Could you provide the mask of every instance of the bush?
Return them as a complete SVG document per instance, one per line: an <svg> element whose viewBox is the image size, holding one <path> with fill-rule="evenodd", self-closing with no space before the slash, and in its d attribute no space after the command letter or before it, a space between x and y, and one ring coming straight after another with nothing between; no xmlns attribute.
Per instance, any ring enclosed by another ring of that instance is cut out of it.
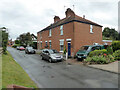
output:
<svg viewBox="0 0 120 90"><path fill-rule="evenodd" d="M106 49L101 49L103 50L95 50L91 52L90 52L88 56L90 57L97 56L101 55L106 54L108 53Z"/></svg>
<svg viewBox="0 0 120 90"><path fill-rule="evenodd" d="M113 54L113 50L112 47L108 46L107 49L107 53L109 54Z"/></svg>
<svg viewBox="0 0 120 90"><path fill-rule="evenodd" d="M120 50L118 50L114 52L113 55L115 59L116 60L120 60Z"/></svg>
<svg viewBox="0 0 120 90"><path fill-rule="evenodd" d="M86 58L85 62L89 62L91 64L107 64L115 61L113 56L111 55L106 55L108 56L100 55L102 56L98 56L88 57Z"/></svg>
<svg viewBox="0 0 120 90"><path fill-rule="evenodd" d="M19 44L15 44L11 47L16 48L17 46L21 46Z"/></svg>
<svg viewBox="0 0 120 90"><path fill-rule="evenodd" d="M92 57L86 57L88 58L84 61L89 62L90 62L90 64L94 63L95 64L104 64L108 63L105 57L103 56L94 56Z"/></svg>
<svg viewBox="0 0 120 90"><path fill-rule="evenodd" d="M113 51L115 52L115 51L120 49L120 41L113 41L112 44Z"/></svg>

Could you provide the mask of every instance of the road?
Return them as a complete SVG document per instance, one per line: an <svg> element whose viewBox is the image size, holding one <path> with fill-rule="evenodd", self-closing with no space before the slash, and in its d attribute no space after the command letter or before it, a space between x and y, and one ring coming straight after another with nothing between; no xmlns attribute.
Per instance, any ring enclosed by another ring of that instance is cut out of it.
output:
<svg viewBox="0 0 120 90"><path fill-rule="evenodd" d="M36 82L39 88L118 88L118 75L113 73L103 71L96 69L91 68L81 65L68 65L64 62L52 63L46 62L48 61L41 60L39 55L35 54L25 54L25 52L24 51L20 51L13 48L7 47L8 50L11 54L16 62L20 64L23 69L27 72L32 79L32 80Z"/></svg>

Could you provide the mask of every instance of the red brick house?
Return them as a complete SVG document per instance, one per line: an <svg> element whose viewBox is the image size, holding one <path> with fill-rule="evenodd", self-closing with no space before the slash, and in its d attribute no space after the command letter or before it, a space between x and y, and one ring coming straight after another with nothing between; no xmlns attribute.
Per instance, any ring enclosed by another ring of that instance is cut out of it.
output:
<svg viewBox="0 0 120 90"><path fill-rule="evenodd" d="M61 52L63 52L63 51L66 46L67 52L68 50L68 55L71 56L75 55L75 53L79 50L81 46L86 45L93 45L93 43L97 43L102 44L102 26L89 20L85 19L85 15L84 17L77 16L74 12L74 11L69 8L65 11L66 17L62 19L61 19L57 16L54 17L54 23L47 27L37 33L37 42L38 49L50 48L55 49Z"/></svg>

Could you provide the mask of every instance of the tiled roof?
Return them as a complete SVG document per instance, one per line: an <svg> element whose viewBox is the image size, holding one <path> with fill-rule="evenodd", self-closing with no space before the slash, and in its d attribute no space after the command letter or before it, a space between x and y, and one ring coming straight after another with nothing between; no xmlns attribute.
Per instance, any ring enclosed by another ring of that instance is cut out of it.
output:
<svg viewBox="0 0 120 90"><path fill-rule="evenodd" d="M58 26L66 24L70 22L74 22L73 21L82 23L89 24L97 26L102 27L102 26L98 24L86 19L76 15L73 17L69 17L62 19L59 21L52 24L40 31L38 32L40 32L54 28Z"/></svg>

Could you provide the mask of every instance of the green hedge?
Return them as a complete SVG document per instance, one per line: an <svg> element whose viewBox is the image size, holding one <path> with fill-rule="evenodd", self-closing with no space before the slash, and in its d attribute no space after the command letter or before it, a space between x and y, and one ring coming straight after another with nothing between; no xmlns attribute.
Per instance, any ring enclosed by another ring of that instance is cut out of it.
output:
<svg viewBox="0 0 120 90"><path fill-rule="evenodd" d="M120 50L118 50L114 52L113 55L115 59L116 60L120 60Z"/></svg>
<svg viewBox="0 0 120 90"><path fill-rule="evenodd" d="M15 44L11 47L16 48L17 46L21 46L19 44Z"/></svg>
<svg viewBox="0 0 120 90"><path fill-rule="evenodd" d="M107 54L109 52L105 49L101 49L103 50L95 50L91 52L90 52L88 56L90 57L97 56L105 54Z"/></svg>
<svg viewBox="0 0 120 90"><path fill-rule="evenodd" d="M120 49L120 41L113 41L111 46L112 46L114 53L115 51Z"/></svg>

